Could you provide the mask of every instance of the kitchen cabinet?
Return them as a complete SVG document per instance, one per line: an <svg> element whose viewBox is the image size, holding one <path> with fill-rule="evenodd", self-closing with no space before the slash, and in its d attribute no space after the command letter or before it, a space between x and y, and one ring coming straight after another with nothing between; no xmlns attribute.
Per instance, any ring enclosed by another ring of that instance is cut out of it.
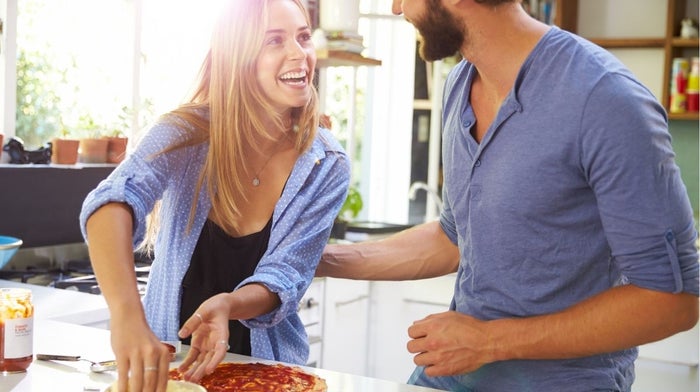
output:
<svg viewBox="0 0 700 392"><path fill-rule="evenodd" d="M372 282L370 290L371 294L370 333L368 358L369 370L368 376L400 382L406 382L414 369L413 354L409 353L406 346L409 339L407 331L410 325L415 321L424 318L428 315L447 311L452 300L456 273L440 277L413 281L390 282L386 281L380 281Z"/></svg>
<svg viewBox="0 0 700 392"><path fill-rule="evenodd" d="M321 359L321 368L358 375L367 375L368 330L369 320L369 282L343 279L325 278L324 318L323 325L323 351Z"/></svg>
<svg viewBox="0 0 700 392"><path fill-rule="evenodd" d="M83 201L88 193L93 189L114 170L115 165L105 164L47 165L32 165L0 164L0 204L3 208L3 215L0 221L0 233L23 239L23 248L39 247L84 242L77 220Z"/></svg>

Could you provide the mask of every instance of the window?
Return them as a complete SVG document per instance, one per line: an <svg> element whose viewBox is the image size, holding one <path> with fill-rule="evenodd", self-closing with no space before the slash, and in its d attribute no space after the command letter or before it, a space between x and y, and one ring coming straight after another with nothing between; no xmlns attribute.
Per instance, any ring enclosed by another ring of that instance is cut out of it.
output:
<svg viewBox="0 0 700 392"><path fill-rule="evenodd" d="M88 123L94 123L103 134L119 130L128 135L153 119L155 115L171 110L184 99L198 71L207 49L213 18L221 0L204 0L194 5L189 2L169 2L165 0L10 0L17 5L16 41L17 61L16 133L28 146L39 147L61 133L79 137L83 136Z"/></svg>
<svg viewBox="0 0 700 392"><path fill-rule="evenodd" d="M120 0L94 2L90 0L23 0L18 3L17 30L17 83L16 134L32 147L42 145L61 132L76 134L90 121L101 126L105 131L119 126L121 108L131 105L132 69L131 65L133 34L133 3ZM74 18L76 13L90 17Z"/></svg>
<svg viewBox="0 0 700 392"><path fill-rule="evenodd" d="M324 111L332 115L335 122L333 132L344 143L353 163L353 184L357 185L363 197L364 207L358 219L384 222L403 223L408 221L408 193L410 182L415 40L415 29L403 17L391 14L391 0L361 0L360 5L360 16L358 32L364 37L365 56L382 60L382 66L340 67L325 70L325 91L321 91L324 102ZM351 91L356 91L355 97L351 96Z"/></svg>
<svg viewBox="0 0 700 392"><path fill-rule="evenodd" d="M40 147L63 129L69 132L80 132L82 124L91 120L106 132L120 128L128 135L145 126L157 115L170 110L185 98L198 71L207 47L213 19L222 0L203 0L195 3L158 0L0 0L0 17L6 21L5 45L0 50L0 71L8 85L13 85L17 76L19 96L5 90L0 97L0 120L6 139L16 133L31 147ZM361 0L359 33L363 35L367 56L383 60L380 67L339 68L327 71L327 88L326 108L331 111L351 113L348 98L357 106L351 121L348 116L338 115L336 136L353 149L354 182L358 185L366 203L360 219L402 223L407 219L410 170L415 34L414 28L400 16L392 15L390 0ZM14 62L5 60L19 58L17 73L12 69ZM356 93L351 99L349 87L354 83Z"/></svg>

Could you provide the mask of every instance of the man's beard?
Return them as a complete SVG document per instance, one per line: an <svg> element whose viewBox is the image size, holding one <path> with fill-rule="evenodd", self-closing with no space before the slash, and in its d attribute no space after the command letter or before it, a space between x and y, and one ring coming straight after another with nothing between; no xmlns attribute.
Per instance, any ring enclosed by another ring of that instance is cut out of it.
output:
<svg viewBox="0 0 700 392"><path fill-rule="evenodd" d="M426 61L433 61L453 56L460 51L465 36L465 32L461 25L444 7L439 0L432 0L428 2L426 14L417 20L413 21L415 26L419 32L421 41L419 51L420 57Z"/></svg>

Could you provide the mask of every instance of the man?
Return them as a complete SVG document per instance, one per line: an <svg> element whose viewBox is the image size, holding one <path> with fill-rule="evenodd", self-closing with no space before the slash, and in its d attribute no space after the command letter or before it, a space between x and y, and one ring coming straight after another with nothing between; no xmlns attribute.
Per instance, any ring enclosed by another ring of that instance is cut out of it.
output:
<svg viewBox="0 0 700 392"><path fill-rule="evenodd" d="M317 275L358 279L397 280L426 278L458 271L451 311L425 317L410 326L408 348L418 366L408 382L452 391L629 391L633 382L637 346L692 328L698 320L698 269L697 234L687 193L675 163L664 110L650 92L618 61L606 51L574 35L536 21L525 13L518 0L393 0L393 10L415 25L422 37L421 56L429 61L460 53L465 60L455 66L446 82L443 111L443 209L439 222L426 223L377 242L327 246Z"/></svg>

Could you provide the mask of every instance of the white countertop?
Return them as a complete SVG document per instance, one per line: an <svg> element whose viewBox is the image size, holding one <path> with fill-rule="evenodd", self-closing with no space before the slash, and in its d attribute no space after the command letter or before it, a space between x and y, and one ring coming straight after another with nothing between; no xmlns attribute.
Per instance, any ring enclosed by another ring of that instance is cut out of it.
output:
<svg viewBox="0 0 700 392"><path fill-rule="evenodd" d="M30 285L0 280L0 287L26 287L32 289L35 308L34 327L34 353L69 355L76 355L86 359L101 361L113 359L110 343L110 332L106 329L87 326L78 324L88 324L108 316L105 302L102 296ZM83 361L75 362L41 361L35 360L26 372L4 375L0 374L0 391L32 392L59 391L103 391L117 378L114 371L99 374L90 372L90 363ZM301 367L308 371L314 373L325 379L330 392L426 392L437 390L321 369L306 367ZM262 362L274 363L253 358L229 353L224 361ZM187 347L183 347L183 351L176 360L182 360ZM174 362L171 367L176 367L179 362Z"/></svg>

